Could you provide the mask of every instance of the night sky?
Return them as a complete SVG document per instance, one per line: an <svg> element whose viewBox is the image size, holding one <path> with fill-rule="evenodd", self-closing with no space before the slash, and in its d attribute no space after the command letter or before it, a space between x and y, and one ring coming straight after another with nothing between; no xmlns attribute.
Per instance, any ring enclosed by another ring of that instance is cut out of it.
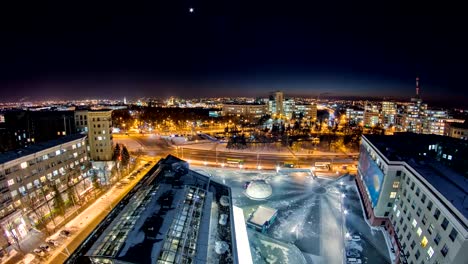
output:
<svg viewBox="0 0 468 264"><path fill-rule="evenodd" d="M104 4L66 1L47 4L40 3L9 6L0 3L0 87L3 101L23 99L30 100L53 98L75 99L88 98L136 98L144 96L165 97L171 95L186 97L213 96L265 96L272 90L282 90L291 95L316 96L321 93L337 96L384 96L408 98L415 93L415 76L420 75L423 100L456 100L458 105L468 102L465 76L468 69L467 17L462 8L440 0L435 3L408 1L375 1L371 2L349 1L203 1L144 1L109 2Z"/></svg>

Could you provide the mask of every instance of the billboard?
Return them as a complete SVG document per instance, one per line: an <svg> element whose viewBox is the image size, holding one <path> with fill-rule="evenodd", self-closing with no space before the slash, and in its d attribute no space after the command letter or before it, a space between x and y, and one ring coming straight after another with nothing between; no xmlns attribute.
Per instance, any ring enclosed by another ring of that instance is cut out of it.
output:
<svg viewBox="0 0 468 264"><path fill-rule="evenodd" d="M384 175L374 160L370 156L368 152L366 151L364 147L361 147L360 152L359 163L359 167L362 174L364 184L365 184L372 203L372 207L375 207L378 201L382 186L383 182Z"/></svg>

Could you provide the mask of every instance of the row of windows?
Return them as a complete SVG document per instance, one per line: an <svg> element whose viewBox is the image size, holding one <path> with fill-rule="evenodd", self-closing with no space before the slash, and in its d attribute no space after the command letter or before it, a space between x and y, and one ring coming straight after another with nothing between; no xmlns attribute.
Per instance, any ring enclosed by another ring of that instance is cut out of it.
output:
<svg viewBox="0 0 468 264"><path fill-rule="evenodd" d="M62 150L57 150L48 154L46 154L31 160L23 162L18 165L8 168L3 171L0 172L0 175L8 175L17 171L21 169L25 169L29 166L32 166L43 161L60 155L66 152L68 150L66 149L60 149ZM80 143L72 145L72 149L76 149L78 146L78 148L82 146L82 143ZM85 150L81 151L84 152L84 151ZM84 142L83 145L84 147Z"/></svg>

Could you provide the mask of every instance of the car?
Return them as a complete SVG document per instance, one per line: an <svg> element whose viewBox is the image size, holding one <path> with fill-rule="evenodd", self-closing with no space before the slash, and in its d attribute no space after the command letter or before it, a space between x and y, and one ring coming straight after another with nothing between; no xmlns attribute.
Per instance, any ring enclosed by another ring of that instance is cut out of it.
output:
<svg viewBox="0 0 468 264"><path fill-rule="evenodd" d="M60 236L65 237L69 237L71 233L70 232L70 231L63 229L65 230L61 230L59 234Z"/></svg>
<svg viewBox="0 0 468 264"><path fill-rule="evenodd" d="M47 244L54 247L58 246L59 244L56 240L50 239L46 241Z"/></svg>
<svg viewBox="0 0 468 264"><path fill-rule="evenodd" d="M348 240L357 242L361 241L361 237L358 235L351 235L347 237Z"/></svg>
<svg viewBox="0 0 468 264"><path fill-rule="evenodd" d="M45 252L47 252L51 250L50 246L47 244L42 244L38 247Z"/></svg>
<svg viewBox="0 0 468 264"><path fill-rule="evenodd" d="M226 225L228 217L228 215L226 214L222 214L220 215L219 224L222 225Z"/></svg>
<svg viewBox="0 0 468 264"><path fill-rule="evenodd" d="M360 264L362 263L361 259L357 258L347 258L347 263L350 264Z"/></svg>
<svg viewBox="0 0 468 264"><path fill-rule="evenodd" d="M360 257L360 252L358 250L354 249L350 249L346 251L346 255L347 257L358 258Z"/></svg>
<svg viewBox="0 0 468 264"><path fill-rule="evenodd" d="M45 256L45 252L41 249L39 248L37 248L33 250L33 254L34 253L39 256L41 257Z"/></svg>

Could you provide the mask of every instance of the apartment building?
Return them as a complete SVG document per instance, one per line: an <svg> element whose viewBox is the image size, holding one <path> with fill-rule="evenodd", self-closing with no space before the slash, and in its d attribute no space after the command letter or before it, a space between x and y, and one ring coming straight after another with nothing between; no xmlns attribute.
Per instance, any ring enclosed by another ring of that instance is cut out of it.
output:
<svg viewBox="0 0 468 264"><path fill-rule="evenodd" d="M467 172L468 143L461 140L435 135L420 135L409 133L398 133L393 136L371 135L365 135L362 139L360 156L356 181L362 200L366 215L372 225L384 226L391 238L392 245L395 250L397 263L465 263L468 258L468 203L467 199L468 187L465 176Z"/></svg>
<svg viewBox="0 0 468 264"><path fill-rule="evenodd" d="M13 243L17 240L21 241L32 227L42 221L48 221L55 208L54 198L55 194L54 190L58 190L66 203L77 203L92 187L90 179L90 169L89 155L85 135L74 134L49 141L32 145L28 147L0 154L0 226L2 230L3 243ZM71 193L76 198L73 199Z"/></svg>
<svg viewBox="0 0 468 264"><path fill-rule="evenodd" d="M446 122L445 127L445 135L450 136L448 137L458 138L464 140L468 140L468 122L465 121L464 123L452 122Z"/></svg>
<svg viewBox="0 0 468 264"><path fill-rule="evenodd" d="M112 126L112 110L88 110L87 115L88 129L90 152L91 159L94 161L111 161L113 153Z"/></svg>
<svg viewBox="0 0 468 264"><path fill-rule="evenodd" d="M267 106L263 104L224 104L222 108L222 111L223 115L228 116L234 116L247 118L252 119L258 119L262 117L262 116L266 114Z"/></svg>

